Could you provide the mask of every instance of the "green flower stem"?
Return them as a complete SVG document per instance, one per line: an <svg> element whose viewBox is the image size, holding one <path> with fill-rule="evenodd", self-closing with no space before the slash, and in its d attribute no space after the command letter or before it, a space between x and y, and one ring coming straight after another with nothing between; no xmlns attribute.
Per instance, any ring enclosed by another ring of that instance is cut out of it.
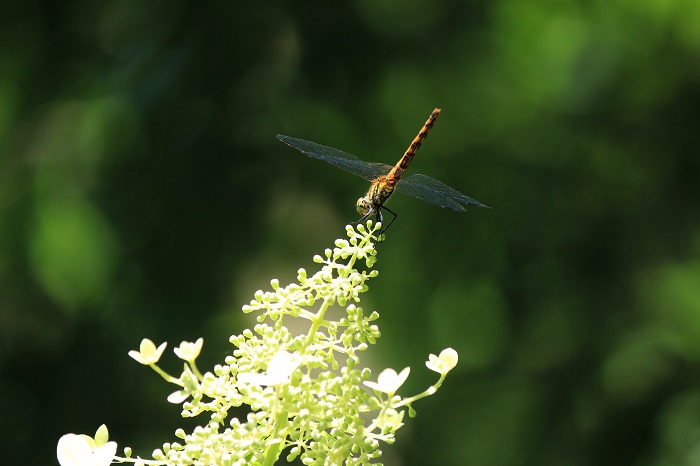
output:
<svg viewBox="0 0 700 466"><path fill-rule="evenodd" d="M204 382L204 377L198 369L194 360L188 362L189 366L192 371L192 372L197 378L200 382Z"/></svg>
<svg viewBox="0 0 700 466"><path fill-rule="evenodd" d="M286 434L285 431L289 423L288 416L288 412L285 410L281 410L275 417L275 427L274 432L270 437L273 441L268 447L265 453L265 459L262 466L272 466L279 458Z"/></svg>
<svg viewBox="0 0 700 466"><path fill-rule="evenodd" d="M311 317L312 324L307 335L306 341L304 347L307 348L314 342L316 334L321 325L324 321L324 316L327 310L331 305L334 300L333 297L326 297L321 305L318 312Z"/></svg>
<svg viewBox="0 0 700 466"><path fill-rule="evenodd" d="M182 382L177 378L173 377L158 367L155 363L152 363L148 365L163 378L168 382L171 383L181 386L184 386Z"/></svg>
<svg viewBox="0 0 700 466"><path fill-rule="evenodd" d="M379 428L379 421L383 418L385 414L387 409L391 408L391 400L389 399L385 405L381 409L376 417L370 425L366 428L366 432L373 437L376 438L381 437L378 435L373 433L375 429ZM367 411L370 412L371 410Z"/></svg>
<svg viewBox="0 0 700 466"><path fill-rule="evenodd" d="M413 402L426 397L432 395L439 389L446 377L446 374L441 374L440 379L432 386L431 386L423 392L412 397L406 398L404 399L394 407L397 408L405 406L410 406Z"/></svg>

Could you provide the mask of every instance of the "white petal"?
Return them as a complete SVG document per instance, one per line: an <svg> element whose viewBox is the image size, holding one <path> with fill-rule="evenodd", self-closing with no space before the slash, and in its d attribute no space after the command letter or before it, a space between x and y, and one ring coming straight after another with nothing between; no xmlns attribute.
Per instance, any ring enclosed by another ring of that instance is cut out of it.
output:
<svg viewBox="0 0 700 466"><path fill-rule="evenodd" d="M74 434L66 434L60 438L57 447L57 457L61 466L89 466L92 454L91 445L81 436Z"/></svg>
<svg viewBox="0 0 700 466"><path fill-rule="evenodd" d="M111 464L116 454L117 448L117 443L112 441L106 443L100 447L94 452L92 457L91 466L107 466Z"/></svg>

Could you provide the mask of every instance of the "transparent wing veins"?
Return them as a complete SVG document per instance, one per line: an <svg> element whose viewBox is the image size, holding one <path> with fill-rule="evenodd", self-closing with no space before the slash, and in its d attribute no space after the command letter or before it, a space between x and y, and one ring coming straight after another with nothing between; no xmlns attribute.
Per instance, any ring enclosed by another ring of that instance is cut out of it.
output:
<svg viewBox="0 0 700 466"><path fill-rule="evenodd" d="M393 167L387 164L363 161L351 154L326 146L309 141L278 134L277 138L284 143L308 156L324 161L345 170L366 180L371 181L389 173ZM401 179L395 189L399 192L431 203L437 206L457 211L466 211L465 205L472 205L485 208L491 208L472 198L467 196L435 179L421 174L414 174Z"/></svg>
<svg viewBox="0 0 700 466"><path fill-rule="evenodd" d="M309 141L295 138L279 134L276 138L293 148L298 150L306 155L329 163L363 178L368 181L372 181L380 176L385 175L390 171L392 167L386 164L371 162L366 162L348 153L326 146Z"/></svg>
<svg viewBox="0 0 700 466"><path fill-rule="evenodd" d="M464 204L472 205L480 207L489 208L488 206L472 198L467 196L439 181L433 178L420 174L414 174L401 179L396 186L397 191L407 195L421 199L441 207L457 211L466 211Z"/></svg>

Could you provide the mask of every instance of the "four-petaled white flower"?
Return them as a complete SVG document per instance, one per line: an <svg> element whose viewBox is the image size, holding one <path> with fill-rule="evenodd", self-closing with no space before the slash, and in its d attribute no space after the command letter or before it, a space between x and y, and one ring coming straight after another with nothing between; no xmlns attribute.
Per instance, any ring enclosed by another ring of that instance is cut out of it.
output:
<svg viewBox="0 0 700 466"><path fill-rule="evenodd" d="M366 381L362 382L367 386L378 391L389 394L390 396L394 394L406 380L410 372L410 367L406 367L399 373L390 368L386 369L379 374L377 382Z"/></svg>
<svg viewBox="0 0 700 466"><path fill-rule="evenodd" d="M199 356L203 343L203 338L199 338L195 343L187 342L183 341L179 347L174 349L175 354L181 359L188 362L192 362Z"/></svg>
<svg viewBox="0 0 700 466"><path fill-rule="evenodd" d="M140 350L138 351L132 350L127 354L138 362L144 365L148 365L157 363L166 347L167 343L162 343L157 349L153 342L149 339L143 339L140 345Z"/></svg>
<svg viewBox="0 0 700 466"><path fill-rule="evenodd" d="M111 464L116 454L117 446L116 442L108 441L108 435L106 426L102 425L98 430L94 439L86 435L68 434L62 436L59 440L57 447L57 457L61 466L107 466Z"/></svg>
<svg viewBox="0 0 700 466"><path fill-rule="evenodd" d="M458 361L458 354L453 348L445 348L438 357L430 353L429 358L425 365L430 369L441 374L445 374L455 367Z"/></svg>
<svg viewBox="0 0 700 466"><path fill-rule="evenodd" d="M257 385L266 386L278 385L289 381L291 375L297 367L301 364L302 360L298 355L295 355L284 350L280 350L273 356L268 364L266 373L242 373L238 374L238 381Z"/></svg>

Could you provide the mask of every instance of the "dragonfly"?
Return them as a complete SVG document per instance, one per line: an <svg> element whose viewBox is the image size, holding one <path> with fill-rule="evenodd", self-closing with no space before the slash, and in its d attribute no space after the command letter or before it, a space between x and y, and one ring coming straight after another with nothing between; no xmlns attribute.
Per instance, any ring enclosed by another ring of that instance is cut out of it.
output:
<svg viewBox="0 0 700 466"><path fill-rule="evenodd" d="M485 208L491 208L433 178L420 174L403 176L418 150L432 128L441 111L437 107L431 114L396 165L392 166L382 163L364 161L348 153L313 142L280 134L276 135L279 140L308 156L327 162L371 182L370 188L365 195L356 201L356 210L362 216L356 223L362 222L374 214L378 223L383 221L382 210L392 215L392 219L382 232L386 231L396 218L397 214L384 205L395 191L423 200L438 206L456 211L466 211L465 204Z"/></svg>

